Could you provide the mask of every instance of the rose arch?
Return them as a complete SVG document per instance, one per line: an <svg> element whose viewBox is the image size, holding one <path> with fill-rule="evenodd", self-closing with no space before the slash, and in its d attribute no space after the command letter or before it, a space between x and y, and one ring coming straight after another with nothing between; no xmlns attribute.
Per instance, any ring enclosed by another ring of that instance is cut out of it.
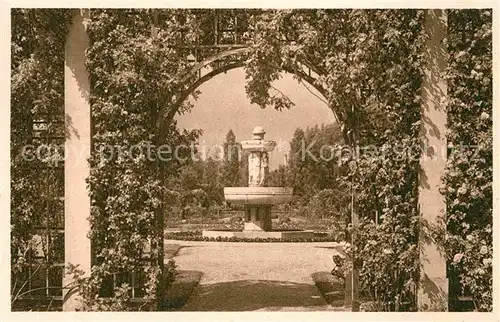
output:
<svg viewBox="0 0 500 322"><path fill-rule="evenodd" d="M135 115L144 123L134 128L139 134L145 127L159 144L163 144L175 115L182 109L182 104L202 84L219 74L235 68L268 68L271 75L277 70L288 72L316 88L327 100L339 124L346 125L343 132L351 135L348 113L353 114L360 105L356 100L350 107L351 112L339 106L351 84L347 81L335 89L337 96L332 95L332 78L327 86L325 79L331 73L324 70L323 56L332 54L333 50L320 52L298 49L294 39L301 39L301 29L295 34L285 34L277 41L264 32L267 44L276 44L269 52L277 59L259 57L261 47L253 44L255 35L250 18L230 10L213 11L207 10L207 19L199 20L199 39L188 33L189 22L180 17L174 22L182 27L175 29L168 24L162 25L176 31L171 51L182 62L172 68L176 74L175 80L169 81L163 90L168 91L170 96L163 105L147 100L147 95L156 95L158 87L148 93L138 92L134 97L129 83L137 85L137 79L147 73L154 76L154 70L128 71L115 77L114 72L120 68L128 68L126 62L116 68L112 57L101 63L107 68L108 79L98 79L100 70L87 70L90 46L98 56L101 49L89 40L89 33L84 20L89 17L89 10L75 10L65 43L64 88L64 114L72 129L66 138L64 221L65 262L80 266L86 277L97 272L89 235L91 224L100 225L111 217L103 210L120 204L120 191L104 201L98 200L103 209L93 205L91 214L91 190L103 182L94 174L100 170L81 160L90 159L96 131L102 130L101 124L96 124L96 113L110 127L116 126L113 139L117 141L123 140L119 129L124 133L129 129L124 125L120 128L114 118L130 119L118 113L125 104L141 110ZM423 44L424 62L421 89L421 109L413 102L414 114L420 116L421 136L430 146L445 146L446 112L439 105L446 97L446 83L442 74L446 63L445 48L442 41L446 34L446 12L439 10L426 10L421 25L430 34ZM446 310L446 299L448 284L446 273L446 260L434 242L421 239L419 256L423 283L419 285L418 300L420 310ZM445 169L446 159L419 163L421 182L417 188L419 194L414 196L422 218L431 223L437 223L437 214L445 212L445 201L438 188ZM141 183L148 184L153 178L159 183L146 192L154 195L145 197L151 210L143 215L154 220L155 232L147 231L143 237L153 237L158 257L151 263L162 273L164 265L162 207L161 192L153 194L162 189L163 165L154 164ZM152 23L151 34L157 33L158 19L147 18L140 22L120 13L110 26L118 30L101 30L103 40L112 32L124 32L123 19L134 22L126 26L131 29ZM79 305L77 293L65 295L64 310L75 310ZM356 79L359 70L352 70L352 76L360 85L378 78L377 73L367 75L366 79ZM104 249L105 256L111 261L119 262L126 256ZM141 46L152 46L149 42L137 43L122 49L125 55ZM395 97L408 94L403 87L385 89ZM134 164L125 170L112 163L109 167L118 174L132 172ZM103 82L108 82L112 90L128 95L126 100L101 86ZM272 79L250 79L265 89ZM135 229L136 222L129 217L124 223L129 231ZM162 298L164 291L161 280L156 287L156 296ZM133 30L137 39L146 39L147 32ZM148 55L143 55L139 68L150 63ZM113 247L120 242L131 242L117 235L118 242L109 241ZM413 136L417 124L402 124L410 128ZM131 185L126 187L133 192L144 187ZM289 51L284 53L277 50L283 45ZM141 94L149 104L142 106ZM117 206L116 217L124 215ZM322 12L312 20L321 19L320 14L335 14ZM306 36L314 36L314 32L304 32ZM380 50L393 50L389 45ZM290 23L284 14L283 23ZM359 137L352 136L353 145ZM151 115L141 108L152 110ZM395 31L389 37L398 37ZM111 174L106 180L115 180ZM308 39L302 40L306 48ZM106 120L108 111L112 117ZM350 12L345 16L356 16ZM264 98L260 103L268 103ZM385 72L382 68L376 73ZM393 77L399 76L396 70ZM107 138L100 134L99 139ZM68 283L72 279L66 276ZM104 40L99 45L106 45Z"/></svg>

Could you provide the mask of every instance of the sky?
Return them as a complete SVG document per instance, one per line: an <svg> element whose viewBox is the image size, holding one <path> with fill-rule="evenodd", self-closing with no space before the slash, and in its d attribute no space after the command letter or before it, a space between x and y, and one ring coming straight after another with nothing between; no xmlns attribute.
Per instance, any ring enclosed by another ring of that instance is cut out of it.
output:
<svg viewBox="0 0 500 322"><path fill-rule="evenodd" d="M179 128L188 129L201 129L205 131L198 142L207 149L218 149L217 145L222 145L228 131L232 129L236 137L236 142L251 139L253 128L258 125L263 127L266 132L265 139L276 141L277 145L276 149L270 153L270 162L271 170L277 168L279 164L283 164L285 155L289 148L289 141L297 127L305 128L311 126L331 123L335 122L333 113L328 109L327 105L309 91L324 99L311 85L307 84L310 91L302 84L298 83L290 74L283 73L282 78L272 84L289 97L296 104L289 110L278 111L270 107L262 109L257 105L251 104L245 93L245 73L243 68L238 68L216 76L203 84L198 89L202 92L196 101L191 99L194 105L192 112L176 116Z"/></svg>

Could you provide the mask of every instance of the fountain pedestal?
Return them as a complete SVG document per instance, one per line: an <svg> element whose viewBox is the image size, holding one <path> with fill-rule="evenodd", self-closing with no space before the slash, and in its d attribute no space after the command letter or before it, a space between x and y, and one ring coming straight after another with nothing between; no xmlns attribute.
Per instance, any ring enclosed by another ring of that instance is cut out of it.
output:
<svg viewBox="0 0 500 322"><path fill-rule="evenodd" d="M244 231L269 231L272 229L271 210L271 205L258 205L260 206L252 205L245 205L245 216Z"/></svg>

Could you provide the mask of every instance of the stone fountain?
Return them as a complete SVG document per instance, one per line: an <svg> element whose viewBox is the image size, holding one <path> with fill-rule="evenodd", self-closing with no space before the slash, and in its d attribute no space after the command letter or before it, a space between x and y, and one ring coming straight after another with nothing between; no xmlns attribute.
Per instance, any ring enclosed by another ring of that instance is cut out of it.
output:
<svg viewBox="0 0 500 322"><path fill-rule="evenodd" d="M285 187L268 187L267 182L269 175L269 152L273 151L276 146L276 141L264 140L265 131L262 127L256 126L252 133L253 136L251 140L241 142L242 149L248 152L248 187L224 187L224 194L225 200L233 204L242 204L245 208L245 221L243 231L207 230L203 232L203 236L210 237L229 237L252 238L274 238L287 240L301 238L310 238L314 235L312 231L291 230L285 231L273 230L272 226L271 209L272 205L287 203L292 200L293 192L293 188Z"/></svg>

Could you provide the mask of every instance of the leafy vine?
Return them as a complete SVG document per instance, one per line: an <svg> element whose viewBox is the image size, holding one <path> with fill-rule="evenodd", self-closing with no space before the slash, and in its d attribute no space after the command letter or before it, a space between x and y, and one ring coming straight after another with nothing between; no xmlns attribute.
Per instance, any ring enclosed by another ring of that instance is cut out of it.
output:
<svg viewBox="0 0 500 322"><path fill-rule="evenodd" d="M493 172L492 85L492 10L450 10L448 18L449 33L447 40L449 57L447 74L448 80L448 120L449 130L447 137L449 148L449 155L442 191L446 198L447 207L446 218L447 234L443 242L450 265L451 280L455 295L471 295L478 311L492 311L492 284L493 280L492 267L493 251L492 247L493 201L492 192Z"/></svg>

